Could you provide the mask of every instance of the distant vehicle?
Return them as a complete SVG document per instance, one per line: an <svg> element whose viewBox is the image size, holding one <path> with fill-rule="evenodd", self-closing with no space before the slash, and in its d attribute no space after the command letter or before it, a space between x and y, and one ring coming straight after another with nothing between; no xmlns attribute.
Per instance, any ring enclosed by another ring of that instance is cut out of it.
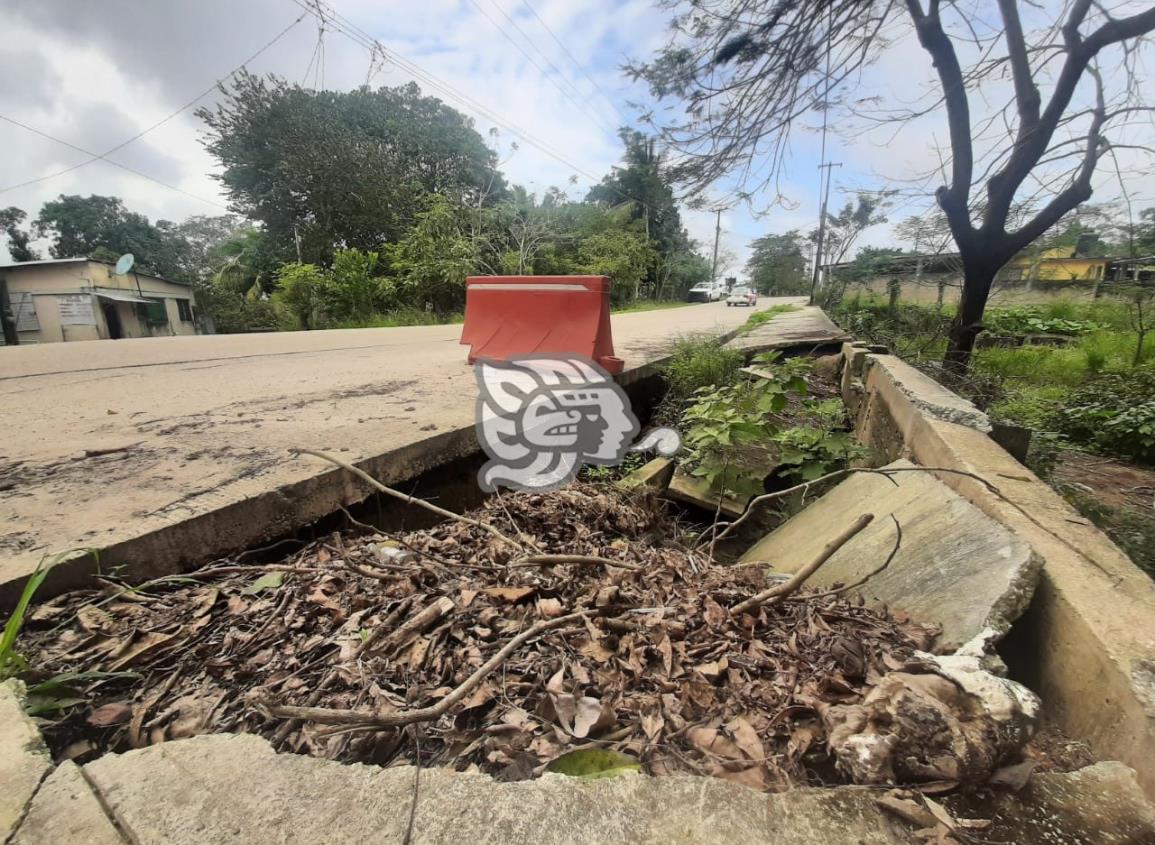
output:
<svg viewBox="0 0 1155 845"><path fill-rule="evenodd" d="M748 287L736 287L731 292L726 301L727 307L740 306L754 306L757 302L757 293Z"/></svg>
<svg viewBox="0 0 1155 845"><path fill-rule="evenodd" d="M724 297L725 293L724 287L719 283L702 283L690 289L687 295L687 302L715 302L719 301Z"/></svg>

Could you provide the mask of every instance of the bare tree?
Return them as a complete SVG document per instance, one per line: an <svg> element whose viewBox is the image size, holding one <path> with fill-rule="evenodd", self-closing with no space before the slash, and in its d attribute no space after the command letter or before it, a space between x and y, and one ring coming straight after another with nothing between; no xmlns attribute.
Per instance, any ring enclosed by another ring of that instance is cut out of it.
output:
<svg viewBox="0 0 1155 845"><path fill-rule="evenodd" d="M1092 180L1100 158L1123 148L1149 149L1128 139L1138 118L1152 112L1143 99L1143 83L1136 78L1141 41L1155 29L1155 6L1135 1L1071 0L1046 4L997 0L998 22L989 21L985 4L906 0L666 0L675 11L673 41L648 62L630 66L658 97L681 98L686 116L661 126L664 141L682 157L671 169L692 192L701 191L724 176L736 178L744 196L776 186L792 133L816 107L850 118L904 122L945 111L950 147L935 198L945 215L963 266L964 284L944 363L952 370L966 370L995 275L1006 262L1092 195ZM913 108L864 107L863 98L839 100L837 94L893 44L913 33L933 62L938 84L931 101ZM1015 207L1035 209L1023 221L1014 220Z"/></svg>

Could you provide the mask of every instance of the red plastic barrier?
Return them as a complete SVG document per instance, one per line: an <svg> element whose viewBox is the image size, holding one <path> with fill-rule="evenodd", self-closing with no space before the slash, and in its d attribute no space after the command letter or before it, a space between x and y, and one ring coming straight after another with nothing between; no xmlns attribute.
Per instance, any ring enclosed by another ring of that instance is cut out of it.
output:
<svg viewBox="0 0 1155 845"><path fill-rule="evenodd" d="M603 276L491 276L466 278L466 307L461 343L471 345L468 361L472 364L476 359L506 360L514 356L537 355L580 355L595 361L611 374L621 373L624 361L614 356L609 313L610 280Z"/></svg>

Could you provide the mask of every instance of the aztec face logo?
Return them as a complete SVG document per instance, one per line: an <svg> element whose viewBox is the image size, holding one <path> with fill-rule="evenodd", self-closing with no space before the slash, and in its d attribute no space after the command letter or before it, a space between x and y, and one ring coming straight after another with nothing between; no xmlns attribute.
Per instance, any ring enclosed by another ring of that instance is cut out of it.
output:
<svg viewBox="0 0 1155 845"><path fill-rule="evenodd" d="M639 443L628 445L641 428L622 389L597 363L578 357L556 358L525 357L504 362L479 361L474 368L480 391L477 407L476 436L490 459L478 473L481 489L491 493L499 487L541 491L553 489L573 479L584 464L618 465L628 451L654 451L671 456L680 446L680 436L670 428L657 429Z"/></svg>

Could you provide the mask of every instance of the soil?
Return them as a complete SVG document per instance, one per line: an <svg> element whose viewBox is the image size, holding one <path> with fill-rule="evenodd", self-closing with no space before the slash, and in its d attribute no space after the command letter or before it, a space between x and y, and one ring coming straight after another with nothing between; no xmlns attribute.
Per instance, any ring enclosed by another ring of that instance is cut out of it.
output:
<svg viewBox="0 0 1155 845"><path fill-rule="evenodd" d="M1084 516L1100 528L1128 554L1134 563L1155 578L1155 469L1133 465L1111 458L1074 451L1064 451L1060 455L1053 473L1052 483Z"/></svg>

